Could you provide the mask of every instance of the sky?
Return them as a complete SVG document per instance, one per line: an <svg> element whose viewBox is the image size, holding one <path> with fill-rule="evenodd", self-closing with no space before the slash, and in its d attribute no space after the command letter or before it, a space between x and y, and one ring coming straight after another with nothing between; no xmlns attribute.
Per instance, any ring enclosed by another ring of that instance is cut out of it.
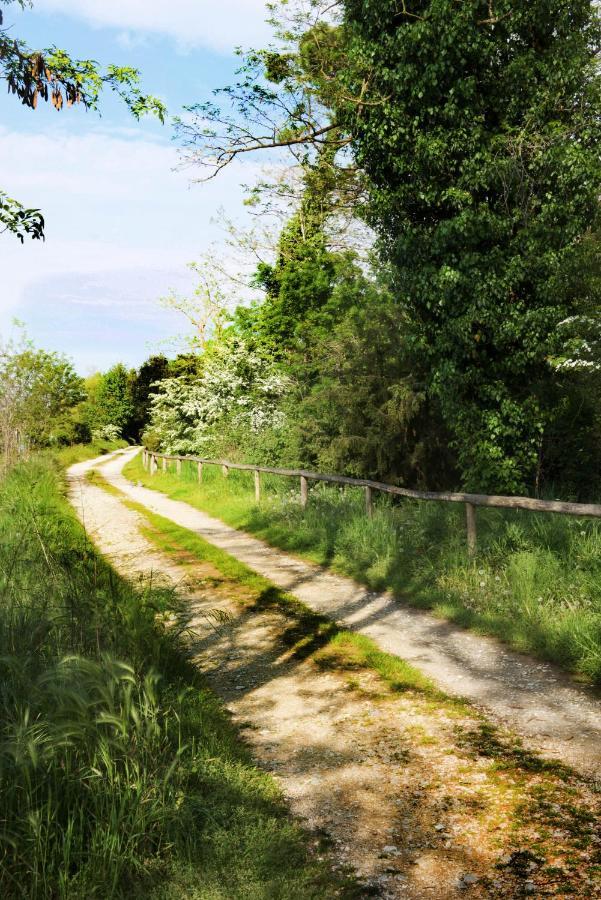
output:
<svg viewBox="0 0 601 900"><path fill-rule="evenodd" d="M258 172L258 163L250 161L233 165L208 184L193 183L198 171L181 167L172 127L147 118L137 123L117 100L107 96L100 115L76 107L58 112L43 103L34 111L23 107L14 97L0 90L0 187L27 206L41 208L46 220L46 241L26 241L24 245L8 233L0 234L0 338L10 335L15 318L25 323L27 333L37 346L66 353L82 375L121 361L135 367L153 352L169 351L169 339L185 329L185 323L158 302L172 290L186 295L194 283L187 265L225 240L216 220L222 209L227 216L244 224L243 184L252 183ZM4 27L34 48L57 45L77 57L140 68L144 91L160 97L174 116L186 105L210 98L212 89L229 83L237 65L235 47L265 46L271 38L263 0L72 0L34 0L33 9L21 11L16 3L4 8Z"/></svg>

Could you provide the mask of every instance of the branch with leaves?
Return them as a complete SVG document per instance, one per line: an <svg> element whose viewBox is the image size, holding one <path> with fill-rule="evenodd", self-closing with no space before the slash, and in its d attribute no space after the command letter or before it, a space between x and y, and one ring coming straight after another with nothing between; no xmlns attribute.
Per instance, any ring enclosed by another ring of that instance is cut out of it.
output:
<svg viewBox="0 0 601 900"><path fill-rule="evenodd" d="M328 112L320 101L318 90L300 72L291 57L264 51L253 51L247 55L239 71L240 79L237 83L214 92L220 102L206 102L186 108L187 117L176 119L176 127L183 144L186 161L202 166L208 172L199 180L209 180L240 156L259 151L288 149L298 163L306 160L312 150L334 142L339 149L349 144L349 138L328 116Z"/></svg>
<svg viewBox="0 0 601 900"><path fill-rule="evenodd" d="M7 231L13 232L23 244L25 236L29 236L33 239L44 239L44 219L39 209L27 208L17 201L9 197L4 191L0 190L0 233Z"/></svg>
<svg viewBox="0 0 601 900"><path fill-rule="evenodd" d="M21 41L12 39L5 33L0 33L0 75L7 83L9 93L16 95L25 106L35 110L40 99L51 103L59 111L66 105L80 104L90 109L97 109L101 91L108 87L117 93L138 120L143 114L154 114L163 122L166 111L164 105L158 98L143 94L139 87L140 75L135 68L109 65L103 73L95 60L75 60L64 50L54 47L34 52Z"/></svg>
<svg viewBox="0 0 601 900"><path fill-rule="evenodd" d="M65 51L54 46L43 50L32 50L24 42L9 36L6 30L0 30L0 78L6 81L9 93L15 96L29 109L36 109L39 101L50 102L57 111L80 103L87 109L97 110L102 91L108 88L117 94L136 119L148 114L154 115L163 123L167 110L160 99L143 93L139 87L140 75L135 68L110 65L103 71L95 60L75 60ZM36 239L44 239L44 219L39 210L26 208L0 190L0 231L10 231L22 241L26 235ZM4 4L15 2L22 7L30 4L25 0L0 0ZM4 24L0 9L0 27Z"/></svg>

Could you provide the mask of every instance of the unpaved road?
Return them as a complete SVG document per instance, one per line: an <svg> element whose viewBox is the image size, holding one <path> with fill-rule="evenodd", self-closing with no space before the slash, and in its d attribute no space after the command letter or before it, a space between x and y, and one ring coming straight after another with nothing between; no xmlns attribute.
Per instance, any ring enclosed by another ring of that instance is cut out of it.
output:
<svg viewBox="0 0 601 900"><path fill-rule="evenodd" d="M122 468L138 451L132 450L116 456L102 467L104 477L130 498L159 514L196 533L241 561L279 587L294 594L307 606L327 616L346 628L363 633L373 639L385 650L413 663L447 693L465 697L480 706L497 722L515 729L530 747L549 758L557 758L596 779L601 778L601 699L586 687L577 685L556 667L509 650L496 641L470 633L422 611L406 608L388 593L376 594L352 581L290 556L201 512L182 502L172 500L154 490L134 485L121 475Z"/></svg>
<svg viewBox="0 0 601 900"><path fill-rule="evenodd" d="M478 715L412 692L399 695L388 692L375 674L365 670L348 672L318 663L319 651L299 654L283 638L291 622L279 611L245 606L244 587L226 580L216 568L185 555L165 556L139 529L148 523L118 498L85 480L85 474L100 463L103 477L133 498L166 515L159 494L134 488L118 474L129 453L79 464L70 470L71 499L94 542L119 571L133 579L166 579L177 586L193 613L193 653L213 689L223 698L260 764L272 772L287 797L292 813L302 819L335 866L350 866L365 884L365 896L402 900L445 900L458 897L497 898L550 895L601 898L601 889L591 868L601 852L601 835L581 822L594 821L600 802L592 789L575 778L545 773L513 760L512 755L480 742ZM210 541L213 525L226 530L219 540L236 542L243 538L212 519L195 529ZM206 613L218 608L231 615L231 624L218 630L206 623ZM533 849L562 875L548 874L542 865L519 853ZM514 852L516 865L498 864ZM556 887L565 878L566 894Z"/></svg>

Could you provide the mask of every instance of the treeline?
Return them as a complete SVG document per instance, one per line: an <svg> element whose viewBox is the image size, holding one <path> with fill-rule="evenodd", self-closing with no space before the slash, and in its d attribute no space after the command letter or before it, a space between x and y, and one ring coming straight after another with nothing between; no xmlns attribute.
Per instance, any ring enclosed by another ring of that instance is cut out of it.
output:
<svg viewBox="0 0 601 900"><path fill-rule="evenodd" d="M457 488L495 493L525 493L587 500L601 490L601 239L600 76L601 25L593 0L466 0L415 0L399 5L389 0L347 0L339 5L314 0L305 6L283 5L273 13L279 49L255 50L242 57L239 81L189 111L178 132L192 159L219 170L243 153L276 151L287 145L294 153L291 171L254 186L248 199L259 219L277 210L284 222L266 259L254 245L253 303L242 302L228 320L210 298L195 320L202 336L195 351L173 362L155 357L133 374L121 366L86 381L76 417L81 433L112 433L166 450L302 466L434 489Z"/></svg>
<svg viewBox="0 0 601 900"><path fill-rule="evenodd" d="M164 355L152 355L138 369L128 368L122 363L117 363L104 373L97 372L84 380L85 398L74 413L83 431L84 442L98 436L109 440L123 439L131 443L139 441L149 419L151 393L157 389L162 380L171 376L177 376L194 364L185 354L169 361Z"/></svg>
<svg viewBox="0 0 601 900"><path fill-rule="evenodd" d="M70 359L63 354L39 349L23 336L18 339L0 344L0 456L7 465L33 451L93 442L139 441L149 419L151 392L157 389L161 380L197 370L197 360L190 355L182 354L171 360L161 355L152 356L137 369L118 363L104 373L98 372L86 378L78 376Z"/></svg>
<svg viewBox="0 0 601 900"><path fill-rule="evenodd" d="M491 492L553 494L586 499L598 494L601 465L601 338L599 262L600 131L599 18L592 0L470 0L459 5L452 0L344 0L338 21L311 2L311 16L277 21L281 50L254 51L243 59L242 77L180 125L180 135L197 159L221 169L240 154L270 147L260 123L277 122L272 148L287 144L295 151L295 181L259 185L250 198L260 212L294 195L293 212L281 231L273 260L260 263L253 278L258 302L240 309L197 356L196 370L163 380L152 408L148 440L168 450L234 456L292 464L434 488L460 487ZM353 219L369 227L374 239L369 258L345 239Z"/></svg>

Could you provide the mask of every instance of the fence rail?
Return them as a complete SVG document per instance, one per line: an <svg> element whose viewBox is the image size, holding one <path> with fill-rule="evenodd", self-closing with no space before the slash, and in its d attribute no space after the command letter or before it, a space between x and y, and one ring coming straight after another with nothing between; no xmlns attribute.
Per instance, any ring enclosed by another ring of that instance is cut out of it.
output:
<svg viewBox="0 0 601 900"><path fill-rule="evenodd" d="M365 490L366 513L370 517L373 513L373 492L378 492L417 500L443 502L464 503L466 508L467 543L470 555L476 552L476 507L519 509L583 517L601 518L601 504L587 504L559 501L548 501L525 497L488 495L456 492L438 492L418 491L371 480L299 470L237 463L224 460L214 460L191 456L178 456L163 454L143 448L143 467L153 475L158 471L158 460L162 460L162 467L165 472L168 462L176 462L177 473L181 475L181 462L196 462L198 481L202 483L203 467L208 465L221 467L225 478L231 469L254 472L255 499L260 501L261 489L260 474L267 474L300 479L301 506L306 506L308 499L308 485L310 481L361 487Z"/></svg>

